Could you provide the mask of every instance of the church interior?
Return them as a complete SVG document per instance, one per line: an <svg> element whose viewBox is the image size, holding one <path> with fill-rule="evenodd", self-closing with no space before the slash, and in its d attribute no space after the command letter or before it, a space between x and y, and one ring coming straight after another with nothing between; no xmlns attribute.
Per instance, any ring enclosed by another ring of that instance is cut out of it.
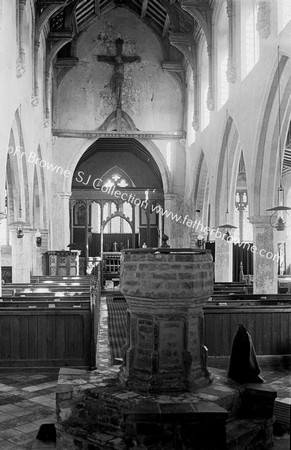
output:
<svg viewBox="0 0 291 450"><path fill-rule="evenodd" d="M0 86L1 90L0 171L0 450L57 448L61 450L257 450L290 448L291 379L291 58L291 0L0 0Z"/></svg>

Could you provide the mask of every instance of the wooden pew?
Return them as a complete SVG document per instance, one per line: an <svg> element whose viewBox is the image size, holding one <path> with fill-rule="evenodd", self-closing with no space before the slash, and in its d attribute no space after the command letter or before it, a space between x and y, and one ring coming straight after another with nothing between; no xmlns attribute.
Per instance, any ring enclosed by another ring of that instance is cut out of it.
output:
<svg viewBox="0 0 291 450"><path fill-rule="evenodd" d="M0 307L6 307L10 305L13 307L17 307L17 305L26 305L31 303L35 305L39 304L41 305L54 304L58 306L64 306L68 304L77 304L90 302L90 298L87 296L80 296L76 298L68 297L58 297L36 296L26 296L24 297L4 297L0 298Z"/></svg>
<svg viewBox="0 0 291 450"><path fill-rule="evenodd" d="M0 370L23 369L39 369L58 368L68 366L89 369L96 369L96 352L99 316L101 285L100 267L95 267L91 277L86 277L85 281L78 277L56 277L55 281L45 277L37 277L37 283L25 284L17 284L16 288L32 292L19 293L19 296L1 297L0 302ZM9 288L14 289L16 284L4 285L7 294ZM49 292L39 292L38 288L48 288ZM58 293L66 294L64 296L58 295Z"/></svg>
<svg viewBox="0 0 291 450"><path fill-rule="evenodd" d="M89 276L32 276L31 279L31 283L61 283L70 283L70 284L74 283L85 284L90 285L91 277Z"/></svg>
<svg viewBox="0 0 291 450"><path fill-rule="evenodd" d="M82 285L78 286L72 285L60 285L52 284L48 285L40 284L34 284L14 283L10 283L2 286L2 296L12 296L24 294L28 293L30 294L39 293L50 294L59 293L61 296L61 293L71 295L83 293L86 294L86 293L90 294L90 285Z"/></svg>
<svg viewBox="0 0 291 450"><path fill-rule="evenodd" d="M64 301L52 302L41 300L18 301L14 300L0 302L0 337L1 341L0 352L0 369L22 368L37 369L41 368L69 366L83 368L89 368L93 365L92 358L92 308L89 300L81 302Z"/></svg>
<svg viewBox="0 0 291 450"><path fill-rule="evenodd" d="M86 297L87 299L91 296L89 292L64 291L48 292L29 292L12 290L3 290L2 293L2 297L5 298L15 297L16 298L33 297L37 297L42 298L40 297L62 298L67 296L68 297L73 298Z"/></svg>
<svg viewBox="0 0 291 450"><path fill-rule="evenodd" d="M291 300L291 294L255 294L233 293L226 293L218 292L212 294L211 299L212 302L220 303L233 301L238 303L242 301L247 301L252 302L257 300L262 301L269 303L272 302L281 303L285 303Z"/></svg>
<svg viewBox="0 0 291 450"><path fill-rule="evenodd" d="M253 285L248 285L244 283L234 282L229 283L227 282L223 283L219 282L220 283L214 283L214 292L239 292L252 293L253 291Z"/></svg>
<svg viewBox="0 0 291 450"><path fill-rule="evenodd" d="M266 300L261 300L257 299L255 305L247 305L245 300L242 306L237 304L233 301L229 301L226 305L221 304L219 305L215 304L211 300L204 308L204 340L209 353L208 364L216 367L227 368L233 339L239 324L243 324L251 335L260 364L264 366L282 368L291 368L291 307L290 296L283 305L277 303L282 296L278 296L275 301L270 298Z"/></svg>

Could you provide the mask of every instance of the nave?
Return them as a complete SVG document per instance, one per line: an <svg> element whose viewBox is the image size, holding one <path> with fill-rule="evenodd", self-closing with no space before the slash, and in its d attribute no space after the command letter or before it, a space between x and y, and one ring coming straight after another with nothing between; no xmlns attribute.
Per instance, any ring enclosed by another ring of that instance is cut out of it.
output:
<svg viewBox="0 0 291 450"><path fill-rule="evenodd" d="M44 349L39 348L42 366L47 362L48 367L37 367L38 363L34 361L35 367L21 367L16 370L11 368L18 363L12 358L3 368L3 349L2 347L0 362L1 367L0 404L0 429L1 449L33 449L56 448L55 442L36 439L41 424L57 424L56 409L56 394L62 371L58 371L64 361L43 361ZM17 302L17 308L12 308L14 313L34 306L33 310L52 307L61 308L64 304L66 309L53 309L56 315L65 313L69 316L70 310L83 302L90 302L89 277L34 277L30 284L5 286L1 308L5 308L3 303ZM97 371L117 370L122 362L123 348L126 341L126 302L118 287L111 283L105 287L105 282L101 289L97 288L96 300L98 307L94 310L98 315L95 340L95 363L91 360L90 364L96 364ZM263 364L262 375L266 383L277 391L277 397L275 403L275 419L278 426L274 433L274 449L289 449L290 437L288 433L288 408L291 402L291 390L290 371L281 365L280 369L273 369ZM235 302L260 302L251 292L246 294L247 285L235 283L217 283L214 287L213 295L204 309L206 328L211 335L211 327L207 328L207 309L227 309ZM211 362L210 369L214 374L216 384L220 385L221 380L226 380L226 365L222 369L215 358L211 358L212 339L206 335L206 342L209 347L209 358ZM240 442L248 427L248 422L241 419L238 428L229 425L227 431L229 448L233 448L233 442ZM276 305L273 299L263 299L264 309L269 301L268 307L274 311L283 303L278 294ZM42 322L42 334L49 340L50 328ZM65 369L63 378L68 377L74 379L74 370ZM82 382L82 369L77 376L76 383L85 383L85 377ZM232 295L247 297L242 300L229 300ZM220 395L214 384L210 395ZM241 321L234 316L232 320L237 324ZM63 342L58 346L67 348L67 343ZM254 339L255 346L258 350L258 342ZM200 389L197 394L205 392L205 389ZM66 323L68 331L72 324ZM47 355L53 358L53 351ZM237 303L236 310L241 307ZM258 357L264 356L258 352ZM80 369L86 368L80 364ZM228 300L229 306L224 304ZM96 286L96 280L92 283ZM224 321L224 327L228 323ZM209 346L207 339L211 341ZM80 359L77 363L82 364ZM74 345L73 340L70 345ZM25 364L24 359L21 364Z"/></svg>

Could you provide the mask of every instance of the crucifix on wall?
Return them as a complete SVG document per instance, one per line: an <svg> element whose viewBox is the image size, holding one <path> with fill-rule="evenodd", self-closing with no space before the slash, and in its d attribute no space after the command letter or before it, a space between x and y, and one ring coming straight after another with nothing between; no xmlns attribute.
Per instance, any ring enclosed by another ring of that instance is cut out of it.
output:
<svg viewBox="0 0 291 450"><path fill-rule="evenodd" d="M117 130L120 130L121 126L122 104L122 92L124 81L124 68L125 64L128 64L141 61L141 58L138 56L127 56L123 55L123 39L119 38L115 40L116 48L116 55L112 56L104 55L98 55L98 61L104 62L114 66L114 70L110 81L110 85L112 92L116 95L117 105Z"/></svg>

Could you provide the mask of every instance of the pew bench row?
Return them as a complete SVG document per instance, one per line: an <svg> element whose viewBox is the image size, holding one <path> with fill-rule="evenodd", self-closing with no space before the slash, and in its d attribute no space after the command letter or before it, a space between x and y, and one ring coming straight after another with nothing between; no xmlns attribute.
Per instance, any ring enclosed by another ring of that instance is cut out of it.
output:
<svg viewBox="0 0 291 450"><path fill-rule="evenodd" d="M5 298L0 304L0 369L35 368L35 369L53 367L69 366L83 368L89 368L94 366L95 343L93 333L93 321L94 311L88 298L81 302L73 302L69 299L60 301L42 300L31 299L27 301L13 299L8 302Z"/></svg>
<svg viewBox="0 0 291 450"><path fill-rule="evenodd" d="M210 301L204 308L204 340L205 344L208 349L209 362L209 366L227 368L233 339L239 324L243 324L251 336L260 364L277 368L291 369L291 302L282 305L282 304L270 301L265 304L261 304L259 299L255 305L239 304L235 302L217 305Z"/></svg>

